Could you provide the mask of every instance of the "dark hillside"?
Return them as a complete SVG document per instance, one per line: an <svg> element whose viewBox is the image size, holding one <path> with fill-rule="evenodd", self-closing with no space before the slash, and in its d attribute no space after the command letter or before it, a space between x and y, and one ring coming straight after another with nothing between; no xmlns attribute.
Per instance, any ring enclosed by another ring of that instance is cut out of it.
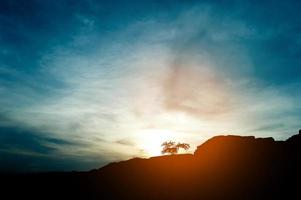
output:
<svg viewBox="0 0 301 200"><path fill-rule="evenodd" d="M198 147L194 154L188 154L154 157L147 159L138 158L109 164L102 168L88 172L50 173L14 175L1 175L1 194L9 199L54 199L144 199L231 199L271 199L275 198L290 199L297 199L301 198L299 191L300 171L301 133L284 141L276 141L272 138L261 138L237 136L217 136L210 139Z"/></svg>

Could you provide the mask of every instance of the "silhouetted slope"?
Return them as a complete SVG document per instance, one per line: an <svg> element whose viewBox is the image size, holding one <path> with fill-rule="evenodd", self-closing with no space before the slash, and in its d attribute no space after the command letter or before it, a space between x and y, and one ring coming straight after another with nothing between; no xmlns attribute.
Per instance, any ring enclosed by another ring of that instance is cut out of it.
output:
<svg viewBox="0 0 301 200"><path fill-rule="evenodd" d="M102 168L88 172L76 173L51 173L17 176L3 176L2 187L7 194L11 191L11 198L20 196L35 199L47 198L52 199L62 198L73 199L186 199L270 199L274 198L293 199L299 199L300 163L301 133L297 134L286 141L276 141L272 138L262 138L235 136L217 136L210 139L198 147L193 155L187 154L155 157L147 159L137 158L110 164Z"/></svg>

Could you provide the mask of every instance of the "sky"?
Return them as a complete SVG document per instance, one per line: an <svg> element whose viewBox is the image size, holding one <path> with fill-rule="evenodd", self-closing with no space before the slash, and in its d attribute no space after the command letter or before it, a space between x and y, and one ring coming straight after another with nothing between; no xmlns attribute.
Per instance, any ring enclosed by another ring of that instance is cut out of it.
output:
<svg viewBox="0 0 301 200"><path fill-rule="evenodd" d="M192 147L189 152L193 152L197 145L216 135L254 135L258 137L272 137L278 140L284 140L297 133L301 126L301 4L299 0L275 1L248 1L244 0L230 1L205 1L147 0L141 1L85 0L81 1L69 0L56 1L48 0L2 0L0 4L0 171L50 171L87 170L100 167L110 162L137 157L147 157L160 155L160 144L169 140L189 143Z"/></svg>

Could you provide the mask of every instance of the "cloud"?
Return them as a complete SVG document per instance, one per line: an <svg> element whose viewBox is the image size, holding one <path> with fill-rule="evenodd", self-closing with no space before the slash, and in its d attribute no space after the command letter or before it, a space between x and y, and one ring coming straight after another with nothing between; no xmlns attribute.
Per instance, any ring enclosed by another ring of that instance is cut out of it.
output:
<svg viewBox="0 0 301 200"><path fill-rule="evenodd" d="M10 126L9 127L1 126L0 129L0 160L1 164L0 171L33 171L56 170L67 170L70 166L71 163L75 164L77 162L76 159L70 157L66 158L60 153L56 147L58 145L62 145L66 148L71 148L79 145L78 144L58 139L52 138L49 135L47 136L43 133L32 130L18 127L14 127ZM72 167L79 169L82 168L85 164L84 160L82 163L78 163ZM66 168L64 167L69 166Z"/></svg>
<svg viewBox="0 0 301 200"><path fill-rule="evenodd" d="M120 139L122 140L117 140L116 143L119 144L129 146L134 146L135 145L132 140L126 139Z"/></svg>
<svg viewBox="0 0 301 200"><path fill-rule="evenodd" d="M220 78L218 76L216 72L209 72L210 68L207 66L191 66L189 62L181 61L182 63L175 62L171 67L171 69L167 76L166 80L163 87L163 94L165 95L164 106L169 110L181 111L185 112L189 114L195 115L199 118L207 119L215 116L222 115L229 111L233 105L231 105L231 98L234 98L229 93L226 87L226 83Z"/></svg>

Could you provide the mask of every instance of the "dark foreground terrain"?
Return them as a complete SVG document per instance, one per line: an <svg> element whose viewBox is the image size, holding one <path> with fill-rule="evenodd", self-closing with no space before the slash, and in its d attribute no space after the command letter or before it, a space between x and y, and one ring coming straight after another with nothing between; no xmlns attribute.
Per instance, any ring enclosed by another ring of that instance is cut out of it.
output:
<svg viewBox="0 0 301 200"><path fill-rule="evenodd" d="M234 136L216 136L199 146L194 154L178 155L155 157L147 159L136 158L126 161L110 164L100 169L87 172L52 173L13 175L1 175L0 199L82 199L86 200L93 199L135 199L152 200L159 199L170 200L185 199L189 200L200 199L301 199L300 159L301 141L301 132L285 141L275 141L271 138L261 138Z"/></svg>

